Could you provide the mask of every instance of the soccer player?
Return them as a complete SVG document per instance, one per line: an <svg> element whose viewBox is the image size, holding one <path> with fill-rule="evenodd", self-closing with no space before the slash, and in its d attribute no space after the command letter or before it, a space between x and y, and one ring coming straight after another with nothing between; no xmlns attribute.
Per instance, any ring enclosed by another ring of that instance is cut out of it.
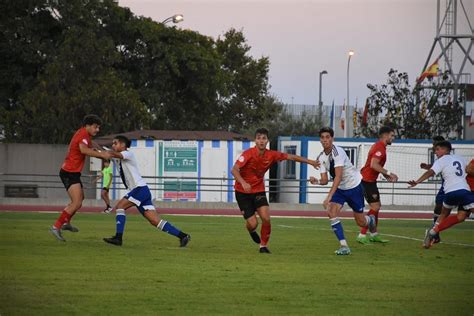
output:
<svg viewBox="0 0 474 316"><path fill-rule="evenodd" d="M66 241L62 235L61 230L67 230L73 232L79 232L78 228L71 225L70 222L75 213L81 208L84 197L83 186L80 177L85 161L86 156L106 159L110 159L110 154L106 152L102 152L92 149L92 144L91 137L96 136L100 129L102 122L98 116L94 115L86 115L83 119L82 127L76 131L69 145L68 152L60 170L59 175L66 189L71 201L65 208L55 223L49 230L57 240Z"/></svg>
<svg viewBox="0 0 474 316"><path fill-rule="evenodd" d="M444 188L445 194L441 213L433 228L427 230L423 244L424 248L429 248L433 245L436 234L452 226L464 221L474 209L474 193L471 192L466 180L466 161L462 157L450 154L452 148L450 142L446 141L440 141L435 144L435 153L438 158L433 164L430 169L423 174L419 179L409 181L408 184L412 187L437 174L441 173L444 180ZM457 215L449 216L451 209L457 206L462 206L464 209L458 209Z"/></svg>
<svg viewBox="0 0 474 316"><path fill-rule="evenodd" d="M151 193L147 184L141 176L138 168L138 164L134 154L128 150L131 143L127 137L119 135L113 139L112 146L113 151L110 152L111 156L119 161L115 163L118 167L122 181L126 188L130 190L115 206L116 212L116 234L109 238L102 238L106 242L118 246L122 246L122 241L126 220L125 210L135 205L139 211L149 222L152 225L158 229L176 237L180 239L180 247L185 247L191 239L191 236L174 227L171 223L161 219L158 215L152 202L152 198Z"/></svg>
<svg viewBox="0 0 474 316"><path fill-rule="evenodd" d="M441 186L436 195L435 200L435 207L433 211L433 225L435 224L441 212L444 196L444 181L442 177L441 178ZM435 144L438 142L443 141L445 140L443 136L434 136L432 139L433 149L433 153L435 150ZM430 169L432 165L430 164L425 163L421 163L419 167L425 170L429 170ZM438 233L434 238L434 243L438 243L441 242L441 239Z"/></svg>
<svg viewBox="0 0 474 316"><path fill-rule="evenodd" d="M266 149L269 141L268 136L268 130L264 128L258 128L255 134L255 147L248 149L241 154L236 161L232 169L232 173L236 181L234 185L235 191L235 196L242 214L246 222L246 227L252 239L256 243L260 245L259 253L271 253L267 246L270 238L271 230L271 226L269 210L269 204L266 197L264 182L264 176L266 172L274 163L284 160L291 160L312 165L316 168L319 164L314 160L310 160L300 156L280 152ZM262 222L261 231L261 236L256 232L258 221L255 213L257 212Z"/></svg>
<svg viewBox="0 0 474 316"><path fill-rule="evenodd" d="M103 180L103 187L101 191L101 197L104 201L106 205L105 209L101 212L108 214L114 209L110 206L109 189L112 183L112 176L113 172L112 170L112 166L109 160L104 160L103 163L103 167L101 171L101 174L96 178L94 182L96 182L100 179L102 178Z"/></svg>
<svg viewBox="0 0 474 316"><path fill-rule="evenodd" d="M327 211L330 221L332 229L340 243L340 248L335 251L336 255L349 255L351 251L344 236L343 226L338 216L343 206L347 202L352 209L355 221L361 227L369 227L370 232L375 232L376 220L374 215L364 215L364 197L363 188L361 182L362 178L360 173L353 165L344 150L340 147L333 144L334 140L334 132L332 128L328 127L324 127L319 130L320 141L324 150L319 155L317 159L320 163L320 172L321 178L319 181L314 177L310 177L310 183L315 184L325 185L329 183L328 171L333 179L333 184L323 204Z"/></svg>
<svg viewBox="0 0 474 316"><path fill-rule="evenodd" d="M369 151L365 166L361 169L362 179L362 183L365 198L370 207L369 215L374 215L378 226L378 217L381 206L380 195L377 185L377 179L380 173L389 181L394 182L398 180L398 176L384 168L387 156L386 155L386 149L387 145L391 145L395 137L395 134L393 128L386 126L382 126L378 133L379 137L379 141L372 145ZM369 239L366 235L367 231L367 227L362 227L356 240L360 243L365 244L372 242L388 243L388 240L380 238L377 231L371 234Z"/></svg>

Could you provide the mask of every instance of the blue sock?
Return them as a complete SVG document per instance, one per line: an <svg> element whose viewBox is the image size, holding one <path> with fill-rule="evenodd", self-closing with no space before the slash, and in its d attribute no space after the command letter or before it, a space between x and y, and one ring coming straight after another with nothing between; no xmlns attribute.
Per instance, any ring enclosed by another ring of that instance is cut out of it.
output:
<svg viewBox="0 0 474 316"><path fill-rule="evenodd" d="M117 209L116 212L116 233L121 235L123 234L126 221L125 209Z"/></svg>
<svg viewBox="0 0 474 316"><path fill-rule="evenodd" d="M332 218L334 219L330 219L331 225L334 232L339 241L344 240L345 240L345 238L342 224L339 218Z"/></svg>
<svg viewBox="0 0 474 316"><path fill-rule="evenodd" d="M182 235L182 232L178 229L168 222L164 220L161 220L157 226L157 228L158 228L163 231L168 233L169 234L174 236L179 237Z"/></svg>

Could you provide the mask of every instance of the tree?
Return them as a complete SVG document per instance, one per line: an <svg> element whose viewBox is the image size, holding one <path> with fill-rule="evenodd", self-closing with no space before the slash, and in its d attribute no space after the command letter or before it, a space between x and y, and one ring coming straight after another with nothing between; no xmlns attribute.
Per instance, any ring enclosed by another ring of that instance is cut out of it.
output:
<svg viewBox="0 0 474 316"><path fill-rule="evenodd" d="M394 127L398 138L430 139L435 135L442 135L453 138L461 137L462 127L461 122L463 113L462 102L462 93L457 100L451 100L452 85L447 74L443 74L438 83L432 82L432 88L423 90L419 87L412 89L410 85L407 73L399 73L395 70L391 69L388 74L387 83L380 86L370 84L366 85L370 90L370 95L367 100L367 114L365 118L363 113L358 113L358 120L362 123L355 133L356 136L377 137L377 132L380 126L387 125Z"/></svg>

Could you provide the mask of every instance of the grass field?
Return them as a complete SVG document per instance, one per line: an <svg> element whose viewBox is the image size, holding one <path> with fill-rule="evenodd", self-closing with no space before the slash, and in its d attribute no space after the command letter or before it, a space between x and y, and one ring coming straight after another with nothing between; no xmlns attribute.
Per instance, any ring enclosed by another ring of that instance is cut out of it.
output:
<svg viewBox="0 0 474 316"><path fill-rule="evenodd" d="M82 230L78 233L65 232L66 243L58 242L46 231L58 214L0 212L0 315L90 315L210 315L215 314L248 315L474 315L474 222L466 222L446 231L442 236L445 242L427 250L421 248L421 241L390 236L391 242L386 246L379 244L364 246L353 241L356 235L356 227L352 220L344 220L344 227L353 253L349 256L340 257L333 255L338 243L326 219L304 219L274 218L270 247L272 254L260 254L244 229L242 218L228 217L206 217L164 216L171 222L193 236L188 248L179 248L177 239L154 229L138 215L128 215L123 247L117 247L103 243L102 238L114 234L114 216L99 214L77 214L74 223ZM385 220L380 226L383 233L417 239L422 238L427 221L403 221Z"/></svg>

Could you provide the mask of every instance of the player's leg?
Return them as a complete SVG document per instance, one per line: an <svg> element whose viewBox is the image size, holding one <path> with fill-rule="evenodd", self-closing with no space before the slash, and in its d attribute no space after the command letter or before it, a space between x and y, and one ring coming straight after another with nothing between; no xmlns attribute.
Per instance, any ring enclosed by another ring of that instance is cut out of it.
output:
<svg viewBox="0 0 474 316"><path fill-rule="evenodd" d="M144 206L139 206L138 209L142 214L149 222L152 225L160 230L165 232L180 239L180 247L184 247L188 244L191 239L190 235L183 232L179 229L174 226L169 222L160 218L155 209L153 205L146 205Z"/></svg>
<svg viewBox="0 0 474 316"><path fill-rule="evenodd" d="M342 202L333 202L332 199L328 206L327 211L331 226L331 228L335 234L337 239L338 239L340 244L340 248L335 251L336 255L349 255L351 252L348 246L346 239L345 239L343 227L339 217L340 210L342 209L343 204L339 204Z"/></svg>
<svg viewBox="0 0 474 316"><path fill-rule="evenodd" d="M80 182L76 183L70 184L67 189L68 196L70 197L71 202L65 207L63 211L58 218L55 223L50 229L50 231L56 239L61 241L65 241L61 233L61 230L68 230L72 232L77 232L80 230L70 224L70 220L74 215L77 210L82 206L82 202L84 198L84 194L82 189L82 185Z"/></svg>
<svg viewBox="0 0 474 316"><path fill-rule="evenodd" d="M249 194L243 193L236 191L235 194L236 200L238 204L240 211L244 218L246 228L250 235L250 236L255 243L260 244L261 240L257 232L258 222L257 218L255 214L256 210L255 198L256 194Z"/></svg>
<svg viewBox="0 0 474 316"><path fill-rule="evenodd" d="M116 213L116 234L109 238L103 238L104 241L114 245L121 246L122 244L123 235L126 222L126 215L125 210L136 205L130 201L126 198L122 198L115 207Z"/></svg>
<svg viewBox="0 0 474 316"><path fill-rule="evenodd" d="M112 208L110 204L109 192L108 188L106 188L104 187L101 191L101 197L105 203L106 205L105 210L104 208L103 212L108 214L109 213L112 211Z"/></svg>
<svg viewBox="0 0 474 316"><path fill-rule="evenodd" d="M380 194L376 182L367 182L363 181L361 182L365 199L369 203L370 209L368 213L369 216L372 215L375 217L376 225L378 224L378 216L381 206L380 198ZM388 242L388 240L381 239L376 230L372 232L369 238L367 236L368 226L364 226L366 227L362 227L358 236L356 239L359 243L365 244L369 244L370 241L377 242Z"/></svg>
<svg viewBox="0 0 474 316"><path fill-rule="evenodd" d="M268 248L268 243L270 238L271 232L271 227L270 214L269 207L268 205L264 205L257 208L257 212L262 222L261 228L261 232L260 237L261 235L260 249L260 253L270 253L269 249Z"/></svg>

